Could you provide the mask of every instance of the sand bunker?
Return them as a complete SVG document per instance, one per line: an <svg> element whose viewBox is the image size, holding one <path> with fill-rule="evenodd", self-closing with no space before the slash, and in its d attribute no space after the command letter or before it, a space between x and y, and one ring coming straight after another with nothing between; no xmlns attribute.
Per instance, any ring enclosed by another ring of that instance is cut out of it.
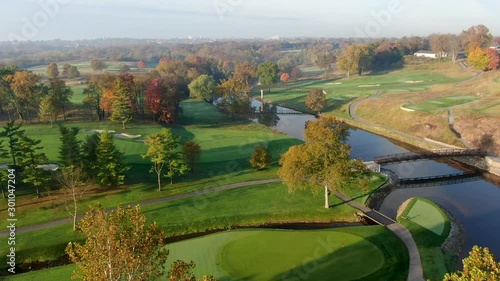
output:
<svg viewBox="0 0 500 281"><path fill-rule="evenodd" d="M8 169L9 165L7 164L1 164L0 167L0 169Z"/></svg>
<svg viewBox="0 0 500 281"><path fill-rule="evenodd" d="M42 169L46 171L56 171L59 167L58 165L54 164L46 164L42 165L39 165L35 167L41 169Z"/></svg>
<svg viewBox="0 0 500 281"><path fill-rule="evenodd" d="M371 87L379 87L380 85L381 84L378 84L374 85L359 85L358 87L362 88Z"/></svg>
<svg viewBox="0 0 500 281"><path fill-rule="evenodd" d="M336 83L331 82L330 83L326 83L326 85L340 85L344 83L341 82L334 82Z"/></svg>
<svg viewBox="0 0 500 281"><path fill-rule="evenodd" d="M411 80L403 82L409 84L420 83L425 82L421 80L419 81L414 81Z"/></svg>
<svg viewBox="0 0 500 281"><path fill-rule="evenodd" d="M116 138L123 139L133 139L141 137L141 135L130 135L123 133L119 134L116 134L112 135Z"/></svg>
<svg viewBox="0 0 500 281"><path fill-rule="evenodd" d="M94 129L90 129L88 130L87 131L87 132L92 133L98 133L100 134L104 132L105 130ZM108 130L108 133L113 133L116 131L112 130Z"/></svg>

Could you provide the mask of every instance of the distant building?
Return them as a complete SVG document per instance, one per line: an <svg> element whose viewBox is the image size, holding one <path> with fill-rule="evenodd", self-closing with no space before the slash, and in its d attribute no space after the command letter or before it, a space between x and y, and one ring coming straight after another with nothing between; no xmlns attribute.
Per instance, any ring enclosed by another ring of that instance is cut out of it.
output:
<svg viewBox="0 0 500 281"><path fill-rule="evenodd" d="M492 49L496 49L498 53L499 52L500 54L500 45L497 44L497 45L489 47Z"/></svg>
<svg viewBox="0 0 500 281"><path fill-rule="evenodd" d="M421 50L423 51L419 51L415 53L414 52L414 56L419 57L433 58L434 59L440 58L444 58L448 56L448 54L446 53L436 53L432 51L426 50Z"/></svg>

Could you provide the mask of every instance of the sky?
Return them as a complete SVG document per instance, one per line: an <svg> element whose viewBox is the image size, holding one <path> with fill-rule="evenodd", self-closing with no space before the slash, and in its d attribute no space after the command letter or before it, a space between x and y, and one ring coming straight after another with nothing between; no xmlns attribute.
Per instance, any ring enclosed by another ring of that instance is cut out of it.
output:
<svg viewBox="0 0 500 281"><path fill-rule="evenodd" d="M474 25L485 24L494 35L500 35L500 0L345 0L341 1L333 0L16 0L0 1L0 41L15 40L39 40L62 39L68 40L104 38L149 38L160 39L196 37L211 38L267 38L275 36L284 37L384 37L425 36L434 33L457 33Z"/></svg>

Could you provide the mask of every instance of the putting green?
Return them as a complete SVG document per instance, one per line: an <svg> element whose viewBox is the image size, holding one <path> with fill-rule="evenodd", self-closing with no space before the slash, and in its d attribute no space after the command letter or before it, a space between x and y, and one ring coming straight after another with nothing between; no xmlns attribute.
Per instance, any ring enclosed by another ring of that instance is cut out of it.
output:
<svg viewBox="0 0 500 281"><path fill-rule="evenodd" d="M359 279L374 273L383 266L385 261L383 253L375 245L361 237L351 234L334 230L304 231L276 230L240 230L226 232L172 244L166 246L170 251L169 261L173 261L178 259L193 260L197 265L195 273L198 278L205 274L210 274L221 280L300 280L350 280Z"/></svg>
<svg viewBox="0 0 500 281"><path fill-rule="evenodd" d="M438 235L442 235L445 228L445 221L446 219L438 208L438 207L428 202L418 199L417 199L415 203L411 208L407 215L408 219L433 232Z"/></svg>

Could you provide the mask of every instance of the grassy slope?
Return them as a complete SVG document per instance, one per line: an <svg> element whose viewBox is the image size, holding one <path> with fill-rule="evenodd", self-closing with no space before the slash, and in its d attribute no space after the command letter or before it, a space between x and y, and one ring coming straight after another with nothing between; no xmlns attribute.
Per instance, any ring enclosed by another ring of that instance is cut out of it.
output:
<svg viewBox="0 0 500 281"><path fill-rule="evenodd" d="M411 233L417 245L420 254L425 277L431 280L441 280L446 273L454 269L455 257L445 253L441 250L441 246L449 234L450 228L450 222L446 215L436 204L429 200L421 198L419 198L412 201L398 219L398 221L406 227ZM432 231L421 225L423 222L416 223L410 218L420 215L425 216L429 216L431 213L439 217L432 221L444 220L444 230L442 234L438 235ZM411 216L408 215L417 201L421 201L434 208L429 212L425 212L425 208L420 210L425 213L419 214L412 212Z"/></svg>
<svg viewBox="0 0 500 281"><path fill-rule="evenodd" d="M140 156L146 152L146 146L142 143L131 140L114 139L117 147L125 153L125 159L132 167L127 176L128 185L120 188L97 188L87 194L81 209L83 213L87 206L99 202L105 207L113 207L119 204L128 204L149 199L169 196L232 183L272 178L276 178L277 164L280 155L291 146L300 142L288 136L274 133L267 127L244 120L228 120L217 112L214 108L204 103L196 102L184 102L183 106L185 114L182 121L186 126L173 128L174 134L181 136L182 142L193 140L199 143L203 150L201 159L195 168L195 174L191 174L175 179L175 183L171 186L165 178L165 191L158 193L154 174L149 173L150 165L149 161ZM17 186L17 204L18 226L28 225L63 218L68 216L58 192L53 192L48 196L38 199L33 194L33 190ZM59 133L58 128L52 128L48 125L32 125L23 127L28 135L41 140L44 151L49 158L50 162L57 162L59 142ZM81 128L82 140L87 129L109 129L121 133L146 135L158 132L162 127L158 124L140 124L132 123L127 130L120 130L120 125L108 122L92 123L67 124L67 126L77 126ZM275 161L272 167L265 171L257 172L250 167L248 160L254 148L262 143L269 148ZM0 206L0 219L6 218L6 201L1 201Z"/></svg>

